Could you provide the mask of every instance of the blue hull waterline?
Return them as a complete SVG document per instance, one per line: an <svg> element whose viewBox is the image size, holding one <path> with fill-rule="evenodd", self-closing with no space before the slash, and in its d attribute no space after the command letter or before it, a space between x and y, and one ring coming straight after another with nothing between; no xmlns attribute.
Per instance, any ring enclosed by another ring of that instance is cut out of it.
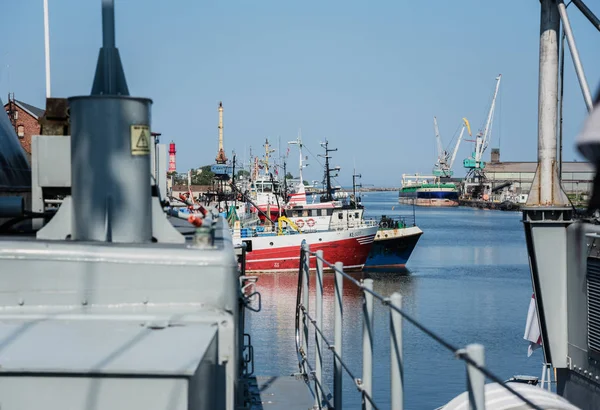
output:
<svg viewBox="0 0 600 410"><path fill-rule="evenodd" d="M401 236L389 239L375 240L368 257L363 270L370 271L388 271L396 269L403 269L408 261L423 232L419 232L408 236ZM380 230L379 233L384 234L387 230Z"/></svg>
<svg viewBox="0 0 600 410"><path fill-rule="evenodd" d="M446 191L428 191L422 192L418 191L417 194L417 199L441 199L458 200L458 192Z"/></svg>

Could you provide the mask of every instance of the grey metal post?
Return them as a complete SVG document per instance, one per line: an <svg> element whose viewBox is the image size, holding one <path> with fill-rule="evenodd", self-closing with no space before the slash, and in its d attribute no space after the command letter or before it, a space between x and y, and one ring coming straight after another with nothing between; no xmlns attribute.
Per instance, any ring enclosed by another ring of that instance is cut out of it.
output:
<svg viewBox="0 0 600 410"><path fill-rule="evenodd" d="M127 84L123 70L119 53L116 47L115 34L114 0L102 0L102 15L103 45L100 51L93 84L92 91L92 95L129 95Z"/></svg>
<svg viewBox="0 0 600 410"><path fill-rule="evenodd" d="M480 371L469 364L467 364L467 380L468 378L467 386L469 398L469 410L485 410L485 376ZM479 366L484 366L485 359L484 358L484 349L483 345L477 344L471 344L466 347L466 354Z"/></svg>
<svg viewBox="0 0 600 410"><path fill-rule="evenodd" d="M540 41L539 89L538 128L539 195L532 196L537 197L538 203L533 205L552 205L560 194L553 192L556 171L555 167L557 143L557 124L558 74L558 34L560 26L560 17L554 0L541 0Z"/></svg>
<svg viewBox="0 0 600 410"><path fill-rule="evenodd" d="M402 315L393 309L390 309L390 316L391 370L391 410L403 410L403 363L402 352L403 348L402 341ZM402 297L400 293L395 292L390 296L391 304L401 310L402 304Z"/></svg>
<svg viewBox="0 0 600 410"><path fill-rule="evenodd" d="M323 318L323 313L322 309L323 301L323 251L319 250L315 253L317 254L316 267L316 289L315 312L316 327L322 330ZM320 386L322 383L322 340L319 334L315 331L315 353L316 357L315 362L315 377ZM315 390L316 391L315 398L315 404L321 409L321 394L318 385Z"/></svg>
<svg viewBox="0 0 600 410"><path fill-rule="evenodd" d="M114 0L102 0L102 15L103 37L103 47L110 48L114 48L116 44L115 41L115 27L114 4Z"/></svg>
<svg viewBox="0 0 600 410"><path fill-rule="evenodd" d="M303 338L302 343L303 351L308 359L308 334L309 334L307 313L309 313L309 277L308 279L309 271L309 260L310 256L309 251L309 245L303 241L302 246L302 250L304 257L304 262L302 268L303 272L302 285L302 302L306 313L302 315L303 331Z"/></svg>
<svg viewBox="0 0 600 410"><path fill-rule="evenodd" d="M343 311L343 275L339 272L343 270L343 262L336 262L335 265L336 270L335 275L334 327L334 350L342 359L342 333ZM340 361L334 356L334 405L336 409L342 409L342 366Z"/></svg>
<svg viewBox="0 0 600 410"><path fill-rule="evenodd" d="M585 103L589 112L591 112L593 107L592 97L585 75L571 27L566 8L563 0L557 0L558 9L563 26L563 30L566 35L574 65L577 76L583 95Z"/></svg>
<svg viewBox="0 0 600 410"><path fill-rule="evenodd" d="M558 119L559 123L558 138L558 150L557 154L558 172L559 177L562 178L562 170L563 148L563 116L564 94L564 61L565 55L564 51L565 41L565 34L563 30L561 37L560 51L560 55L559 62L560 60L559 77L560 86L559 88L560 92L559 103L559 115Z"/></svg>
<svg viewBox="0 0 600 410"><path fill-rule="evenodd" d="M372 399L372 382L373 360L373 336L374 328L373 321L374 317L373 306L373 295L368 292L363 292L364 296L363 307L363 360L362 383L363 391L369 395ZM363 282L363 286L367 289L373 291L373 279L365 279ZM363 409L367 410L371 410L372 406L371 402L363 398Z"/></svg>

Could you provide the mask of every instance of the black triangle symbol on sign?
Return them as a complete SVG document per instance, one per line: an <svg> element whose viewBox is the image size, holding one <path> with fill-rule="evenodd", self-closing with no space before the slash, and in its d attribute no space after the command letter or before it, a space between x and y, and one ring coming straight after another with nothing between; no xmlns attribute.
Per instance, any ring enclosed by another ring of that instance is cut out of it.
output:
<svg viewBox="0 0 600 410"><path fill-rule="evenodd" d="M143 149L148 149L149 147L148 140L144 131L145 130L142 130L136 144L136 148Z"/></svg>

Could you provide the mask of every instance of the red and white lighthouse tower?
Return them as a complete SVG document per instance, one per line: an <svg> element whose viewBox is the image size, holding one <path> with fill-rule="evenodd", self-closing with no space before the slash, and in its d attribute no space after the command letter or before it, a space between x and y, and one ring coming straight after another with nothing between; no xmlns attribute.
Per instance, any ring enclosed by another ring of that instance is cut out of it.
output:
<svg viewBox="0 0 600 410"><path fill-rule="evenodd" d="M169 173L174 172L176 172L176 151L175 144L172 140L169 146L169 162L168 171Z"/></svg>

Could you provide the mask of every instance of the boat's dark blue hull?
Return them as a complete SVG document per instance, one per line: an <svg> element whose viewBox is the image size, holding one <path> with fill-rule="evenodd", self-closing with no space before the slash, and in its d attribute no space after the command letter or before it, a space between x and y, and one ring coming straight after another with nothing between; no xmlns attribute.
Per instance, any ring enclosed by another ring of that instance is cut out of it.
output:
<svg viewBox="0 0 600 410"><path fill-rule="evenodd" d="M378 233L381 234L381 239L376 239L374 242L364 267L365 271L391 271L404 268L418 241L423 232L419 230L413 234L401 236L391 235L393 229L386 230L381 228ZM386 239L385 235L386 231L391 233Z"/></svg>

